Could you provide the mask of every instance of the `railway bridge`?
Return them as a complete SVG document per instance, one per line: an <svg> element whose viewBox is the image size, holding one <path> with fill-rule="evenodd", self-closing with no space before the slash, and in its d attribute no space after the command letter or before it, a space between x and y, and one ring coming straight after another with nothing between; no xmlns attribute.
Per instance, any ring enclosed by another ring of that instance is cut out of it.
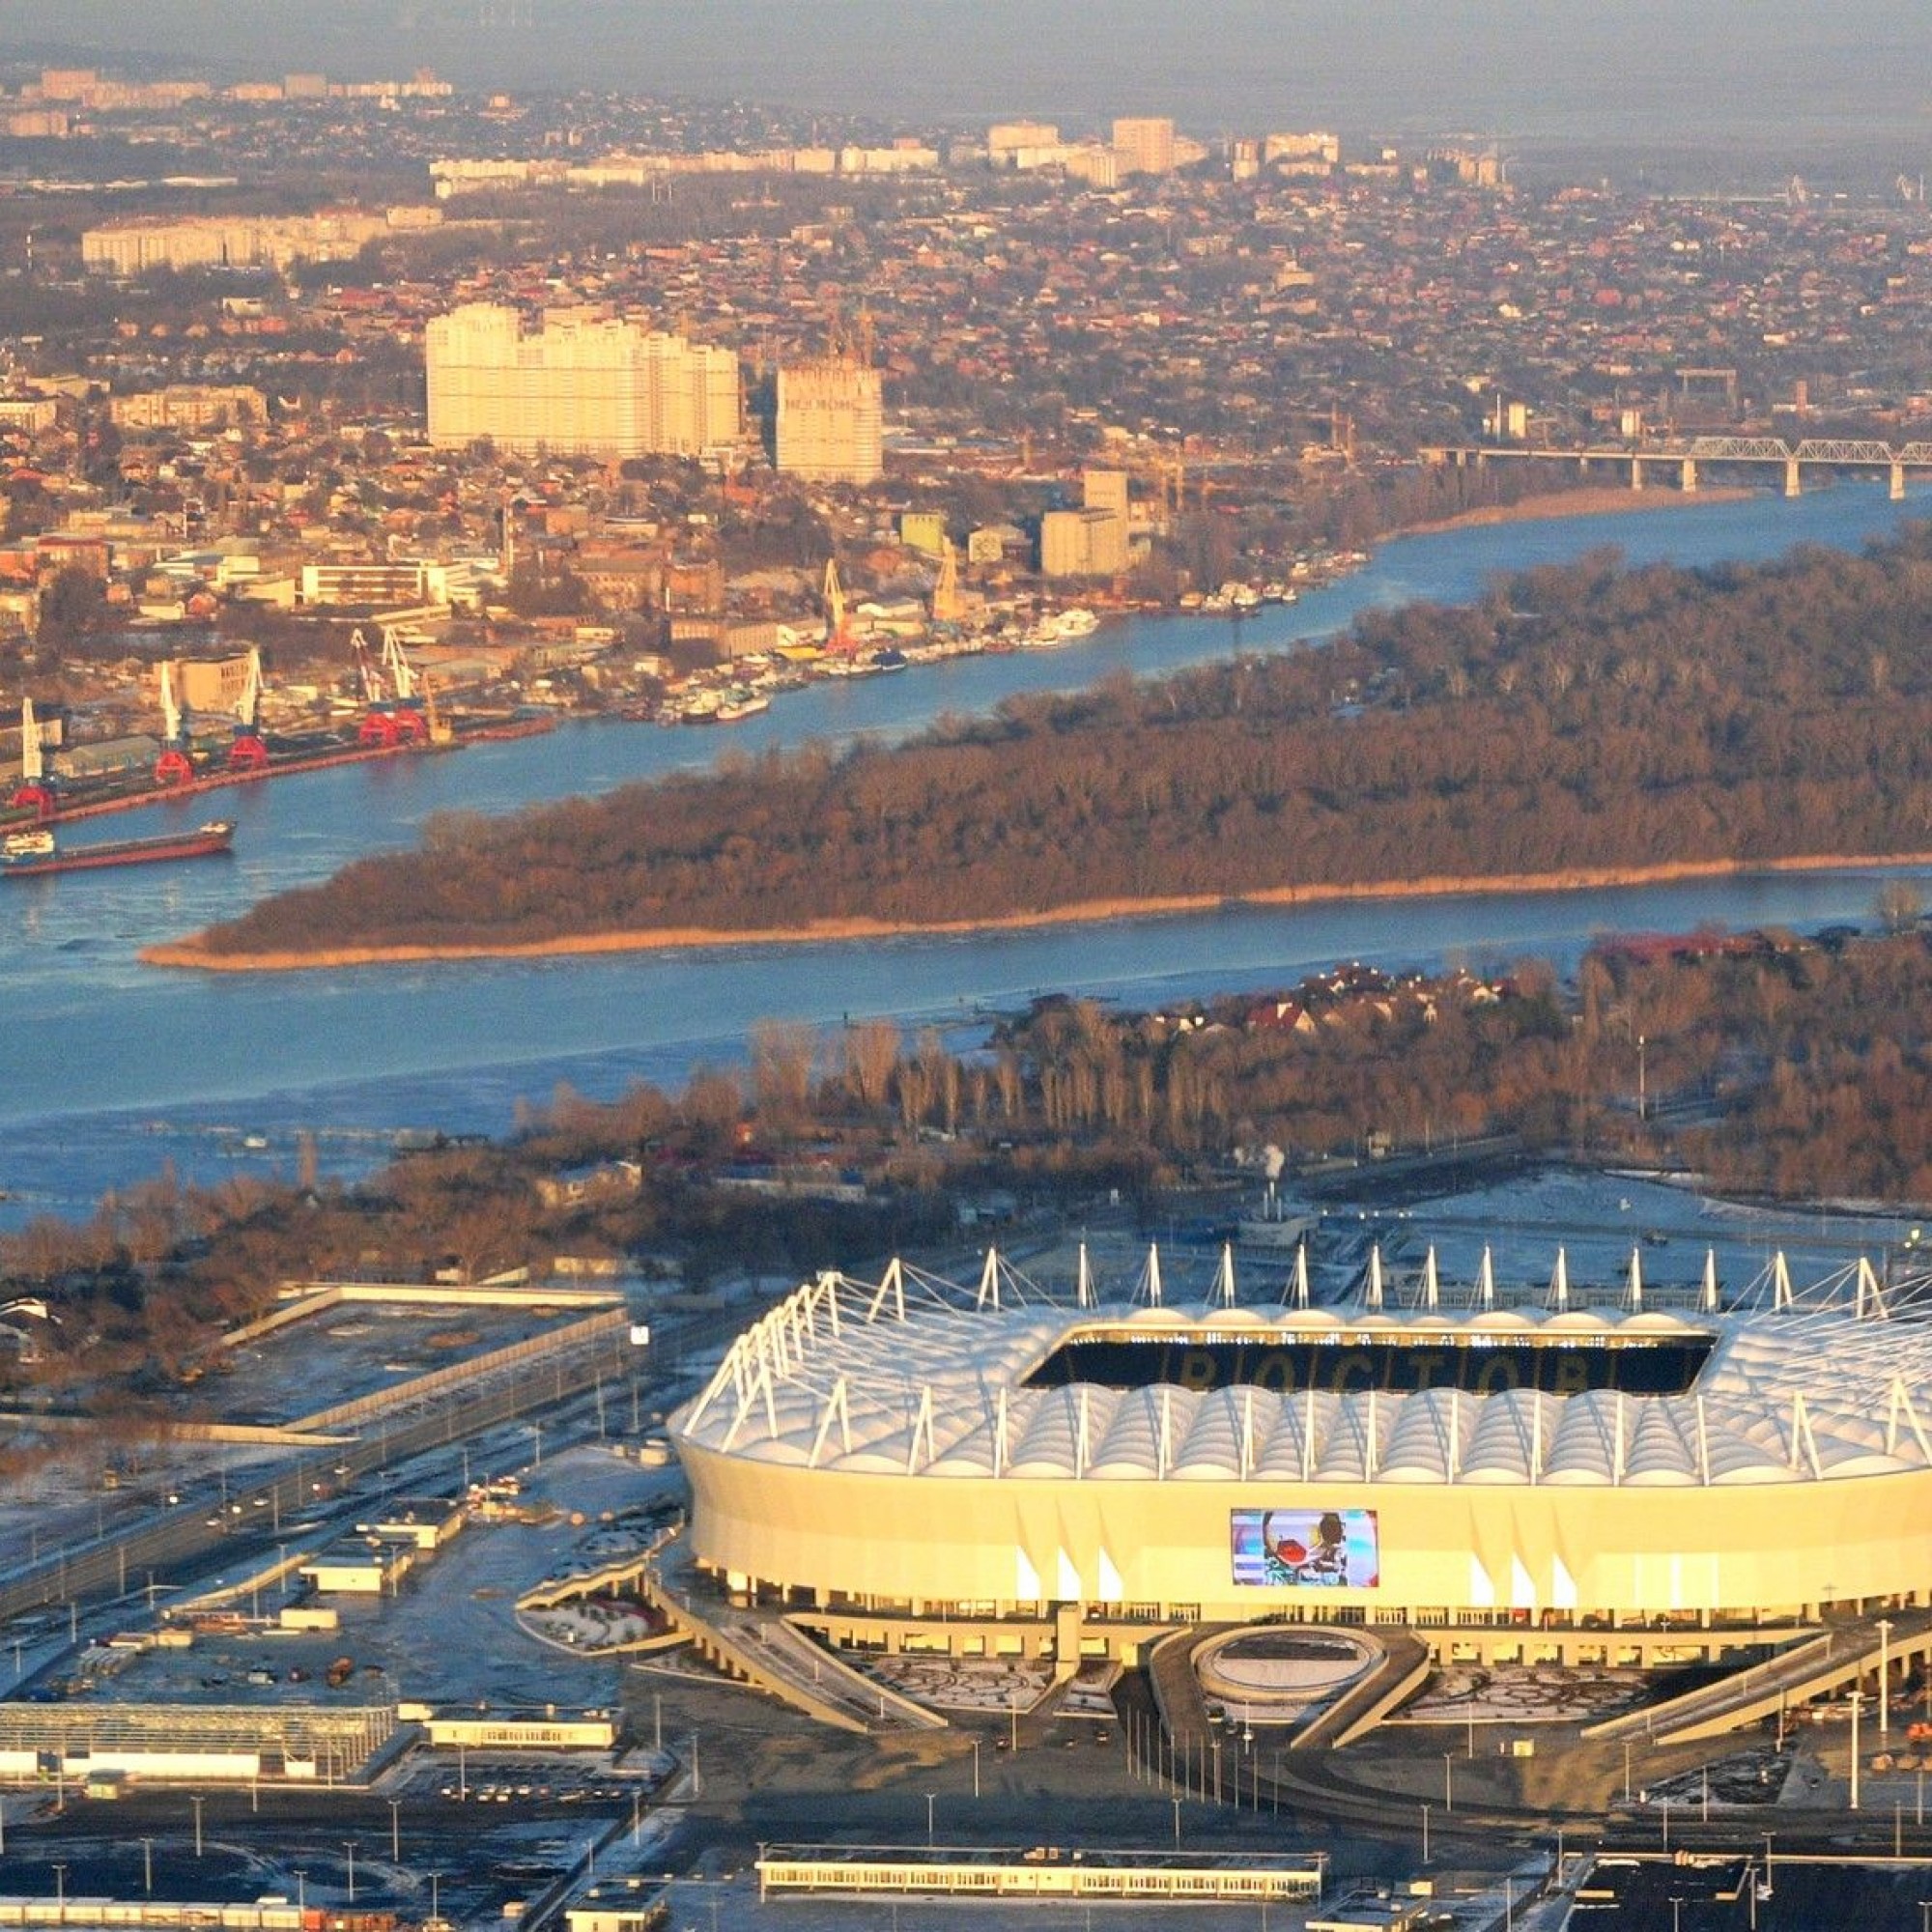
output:
<svg viewBox="0 0 1932 1932"><path fill-rule="evenodd" d="M1645 488L1647 469L1674 475L1680 489L1694 493L1704 469L1715 466L1769 469L1781 474L1784 496L1799 497L1804 469L1878 471L1887 475L1891 499L1903 498L1908 470L1932 471L1932 440L1914 440L1895 445L1879 439L1813 438L1791 443L1778 437L1705 435L1681 440L1574 445L1492 443L1427 445L1417 455L1427 465L1480 469L1492 461L1570 461L1585 471L1595 463L1625 467L1633 491Z"/></svg>

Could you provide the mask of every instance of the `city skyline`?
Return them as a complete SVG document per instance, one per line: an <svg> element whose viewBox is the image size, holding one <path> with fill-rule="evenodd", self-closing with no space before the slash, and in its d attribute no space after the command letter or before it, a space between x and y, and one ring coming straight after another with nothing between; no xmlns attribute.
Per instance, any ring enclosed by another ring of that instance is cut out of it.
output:
<svg viewBox="0 0 1932 1932"><path fill-rule="evenodd" d="M649 0L351 0L325 17L278 0L256 6L162 0L133 16L108 0L17 0L0 52L24 60L59 48L185 64L334 66L345 71L430 60L464 84L524 88L618 84L698 98L749 97L815 111L866 110L942 118L1042 113L1097 124L1113 114L1174 113L1205 133L1236 122L1314 116L1356 128L1477 128L1522 138L1708 141L1727 132L1773 141L1844 132L1906 137L1926 132L1932 52L1904 0L1861 0L1826 14L1793 0L1697 7L1676 0L1587 7L1575 0L1435 0L1342 15L1296 0L1279 7L1247 0L1202 23L1156 0L1122 0L1104 37L1071 5L945 0L913 15L865 0L824 11L740 0L695 14Z"/></svg>

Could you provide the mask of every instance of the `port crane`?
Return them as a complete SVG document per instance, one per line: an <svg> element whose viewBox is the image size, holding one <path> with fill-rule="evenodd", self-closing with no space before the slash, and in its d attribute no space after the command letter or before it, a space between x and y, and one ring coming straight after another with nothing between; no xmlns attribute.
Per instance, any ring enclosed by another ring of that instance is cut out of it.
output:
<svg viewBox="0 0 1932 1932"><path fill-rule="evenodd" d="M956 550L950 538L942 538L941 561L931 597L931 618L936 623L957 623L964 612L964 603L959 586Z"/></svg>
<svg viewBox="0 0 1932 1932"><path fill-rule="evenodd" d="M408 658L399 629L385 627L383 636L383 662L396 699L396 715L399 742L418 742L430 736L427 713L432 707L423 679L419 678Z"/></svg>
<svg viewBox="0 0 1932 1932"><path fill-rule="evenodd" d="M239 772L266 772L270 762L269 751L259 731L259 716L262 683L260 647L250 646L246 675L228 758L230 769Z"/></svg>
<svg viewBox="0 0 1932 1932"><path fill-rule="evenodd" d="M835 557L828 557L823 582L822 598L826 614L826 646L829 651L851 652L855 647L855 641L848 628L846 599Z"/></svg>
<svg viewBox="0 0 1932 1932"><path fill-rule="evenodd" d="M32 809L41 819L49 816L56 803L53 780L45 769L43 743L31 697L23 696L21 709L21 777L10 800L13 807Z"/></svg>
<svg viewBox="0 0 1932 1932"><path fill-rule="evenodd" d="M380 662L372 662L363 633L358 626L350 639L367 708L357 734L360 744L384 749L421 742L429 735L423 698L398 634L391 628L384 629Z"/></svg>
<svg viewBox="0 0 1932 1932"><path fill-rule="evenodd" d="M159 667L159 698L163 724L161 749L155 769L155 782L165 787L191 781L195 775L187 734L185 710L178 701L174 688L172 661L163 660Z"/></svg>

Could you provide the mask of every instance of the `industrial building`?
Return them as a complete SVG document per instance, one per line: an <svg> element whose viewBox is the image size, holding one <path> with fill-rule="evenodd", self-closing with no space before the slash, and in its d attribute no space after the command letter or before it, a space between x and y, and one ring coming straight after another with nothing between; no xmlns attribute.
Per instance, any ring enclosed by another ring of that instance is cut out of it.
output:
<svg viewBox="0 0 1932 1932"><path fill-rule="evenodd" d="M1047 578L1117 576L1128 567L1130 554L1127 478L1123 471L1088 470L1083 475L1083 505L1078 509L1046 512L1041 521L1040 570Z"/></svg>
<svg viewBox="0 0 1932 1932"><path fill-rule="evenodd" d="M858 1617L983 1633L1006 1619L1046 1626L1093 1650L1134 1625L1270 1620L1406 1626L1444 1658L1453 1645L1535 1645L1570 1662L1647 1659L1664 1632L1681 1657L1715 1656L1838 1607L1922 1604L1932 1586L1932 1324L1915 1294L1883 1289L1866 1265L1794 1295L1780 1262L1728 1307L1714 1278L1675 1309L1646 1299L1636 1261L1618 1306L1572 1293L1561 1263L1540 1302L1511 1305L1490 1277L1453 1293L1437 1284L1433 1257L1408 1306L1383 1294L1378 1267L1358 1304L1313 1307L1292 1287L1289 1305L1240 1306L1230 1258L1208 1304L1170 1306L1153 1252L1130 1301L1097 1302L1085 1270L1072 1297L1049 1296L989 1256L978 1287L945 1283L895 1263L875 1285L822 1274L739 1337L705 1388L668 1425L693 1488L692 1553L732 1592L787 1606L800 1624Z"/></svg>
<svg viewBox="0 0 1932 1932"><path fill-rule="evenodd" d="M248 1782L258 1778L302 1779L334 1785L357 1772L393 1735L397 1720L393 1706L265 1704L257 1706L200 1704L120 1704L92 1701L66 1704L11 1703L0 1709L0 1779L31 1779L56 1773L69 1778L93 1779L112 1773L134 1781Z"/></svg>
<svg viewBox="0 0 1932 1932"><path fill-rule="evenodd" d="M548 312L539 331L526 333L520 311L504 305L476 302L431 320L425 330L429 441L437 448L462 448L485 438L506 451L590 455L611 461L651 455L701 457L725 451L738 441L742 427L741 373L734 351L686 341L589 308Z"/></svg>

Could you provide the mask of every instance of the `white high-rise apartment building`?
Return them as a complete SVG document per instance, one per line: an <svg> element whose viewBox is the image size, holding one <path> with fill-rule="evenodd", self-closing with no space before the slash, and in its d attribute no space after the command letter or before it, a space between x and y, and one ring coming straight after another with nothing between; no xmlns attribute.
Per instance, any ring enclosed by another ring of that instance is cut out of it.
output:
<svg viewBox="0 0 1932 1932"><path fill-rule="evenodd" d="M812 480L869 484L883 474L882 383L880 373L853 355L834 354L781 367L778 378L777 464L779 470Z"/></svg>
<svg viewBox="0 0 1932 1932"><path fill-rule="evenodd" d="M590 455L609 460L654 454L698 456L726 448L738 440L742 425L741 374L735 353L684 340L589 310L547 312L541 331L526 335L517 309L497 304L469 304L431 321L425 331L429 440L435 447L463 447L483 438L509 451Z"/></svg>
<svg viewBox="0 0 1932 1932"><path fill-rule="evenodd" d="M1137 175L1163 176L1174 172L1177 162L1175 124L1171 118L1159 117L1116 118L1112 125L1112 143L1121 176Z"/></svg>

